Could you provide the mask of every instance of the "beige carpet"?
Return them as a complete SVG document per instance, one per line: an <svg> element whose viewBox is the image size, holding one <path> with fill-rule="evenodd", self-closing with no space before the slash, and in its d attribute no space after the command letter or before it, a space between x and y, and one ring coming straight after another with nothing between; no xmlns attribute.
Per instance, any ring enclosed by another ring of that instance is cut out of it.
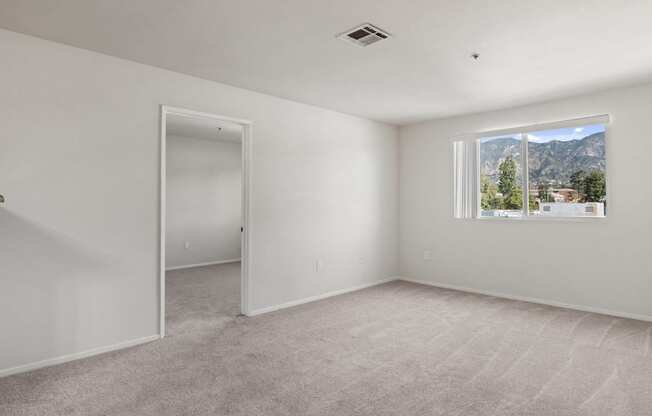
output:
<svg viewBox="0 0 652 416"><path fill-rule="evenodd" d="M174 336L184 334L192 335L205 327L213 329L217 326L225 325L240 313L240 262L172 271L166 272L166 328L167 336Z"/></svg>
<svg viewBox="0 0 652 416"><path fill-rule="evenodd" d="M233 318L233 298L223 307L211 303L212 294L224 299L218 289L222 284L235 294L238 286L224 277L234 273L232 265L193 271L190 276L170 278L170 338L150 344L0 380L0 415L476 415L554 415L615 416L652 415L652 358L650 350L652 324L440 289L403 282L396 282L253 318ZM225 278L217 282L210 275Z"/></svg>

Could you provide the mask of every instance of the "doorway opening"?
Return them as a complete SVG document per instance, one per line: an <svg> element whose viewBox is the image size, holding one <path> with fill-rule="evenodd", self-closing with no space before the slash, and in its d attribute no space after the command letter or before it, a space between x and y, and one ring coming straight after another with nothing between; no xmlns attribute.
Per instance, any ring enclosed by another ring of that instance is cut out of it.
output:
<svg viewBox="0 0 652 416"><path fill-rule="evenodd" d="M216 320L249 313L249 261L250 215L249 210L251 125L250 121L168 106L161 106L160 203L160 335L195 329L197 325L213 325Z"/></svg>

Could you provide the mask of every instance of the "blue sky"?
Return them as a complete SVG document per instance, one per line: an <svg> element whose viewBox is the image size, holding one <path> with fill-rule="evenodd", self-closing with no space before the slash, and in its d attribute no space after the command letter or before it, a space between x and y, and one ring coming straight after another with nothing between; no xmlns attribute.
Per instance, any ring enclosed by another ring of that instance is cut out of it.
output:
<svg viewBox="0 0 652 416"><path fill-rule="evenodd" d="M528 137L531 142L544 143L552 141L565 141L578 140L595 133L604 132L605 128L603 124L595 124L593 125L587 125L574 128L565 128L539 131L529 132Z"/></svg>
<svg viewBox="0 0 652 416"><path fill-rule="evenodd" d="M565 128L545 130L528 132L529 141L539 143L544 143L554 141L564 141L579 140L594 133L605 132L605 126L602 124L595 124L591 125L587 125L570 128ZM498 138L512 137L516 139L521 138L516 134L514 135L504 135L489 137L484 137L479 140L483 143Z"/></svg>

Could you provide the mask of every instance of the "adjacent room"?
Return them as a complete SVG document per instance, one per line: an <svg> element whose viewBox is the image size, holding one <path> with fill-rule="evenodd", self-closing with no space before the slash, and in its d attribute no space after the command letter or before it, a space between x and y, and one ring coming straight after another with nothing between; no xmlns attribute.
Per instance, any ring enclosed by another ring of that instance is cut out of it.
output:
<svg viewBox="0 0 652 416"><path fill-rule="evenodd" d="M165 148L165 193L161 200L165 207L165 238L162 256L165 267L163 286L165 298L161 303L166 309L160 314L165 317L163 332L169 335L179 332L196 330L197 325L214 325L216 320L225 322L241 313L242 205L242 159L243 127L235 122L221 120L215 116L198 115L180 110L166 109Z"/></svg>
<svg viewBox="0 0 652 416"><path fill-rule="evenodd" d="M652 205L650 120L652 96L652 1L581 0L425 1L372 0L315 2L300 0L198 1L0 0L0 415L149 416L208 415L405 416L650 416L652 412L652 222L644 211Z"/></svg>

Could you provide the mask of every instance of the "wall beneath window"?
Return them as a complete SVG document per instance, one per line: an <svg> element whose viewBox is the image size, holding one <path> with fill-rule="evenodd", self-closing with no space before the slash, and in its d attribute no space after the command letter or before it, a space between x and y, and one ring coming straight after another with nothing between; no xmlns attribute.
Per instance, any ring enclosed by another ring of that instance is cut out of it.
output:
<svg viewBox="0 0 652 416"><path fill-rule="evenodd" d="M402 127L400 133L400 272L407 278L521 297L527 297L625 313L652 316L652 273L651 269L652 201L652 129L650 125L650 104L652 100L652 85L644 85L523 107L438 120ZM556 121L598 114L610 114L612 121L608 128L606 142L609 211L607 219L590 222L539 222L455 220L452 215L452 199L451 138L462 133L486 131ZM424 250L432 250L432 260L424 260Z"/></svg>
<svg viewBox="0 0 652 416"><path fill-rule="evenodd" d="M0 29L0 191L8 200L0 212L0 370L23 365L147 339L159 332L159 144L160 104L165 104L253 121L251 259L251 306L253 310L378 282L397 275L398 242L398 131L392 126L269 96L19 34ZM316 259L323 263L318 273L314 267Z"/></svg>
<svg viewBox="0 0 652 416"><path fill-rule="evenodd" d="M166 170L167 178L166 207L166 268L171 268L239 259L241 255L240 229L241 225L241 175L242 145L238 142L201 139L168 135L166 152L167 160Z"/></svg>

